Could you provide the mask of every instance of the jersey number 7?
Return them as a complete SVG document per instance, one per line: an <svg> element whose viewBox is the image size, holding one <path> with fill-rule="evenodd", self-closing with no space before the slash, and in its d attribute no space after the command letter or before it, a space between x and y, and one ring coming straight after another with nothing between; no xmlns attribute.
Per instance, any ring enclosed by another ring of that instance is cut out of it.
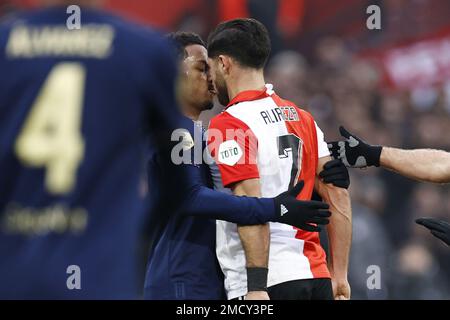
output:
<svg viewBox="0 0 450 320"><path fill-rule="evenodd" d="M289 186L289 190L295 185L298 180L300 173L302 161L302 153L303 141L299 137L294 134L288 134L286 135L278 136L277 141L279 154L279 158L288 158L291 152L293 162L291 172Z"/></svg>

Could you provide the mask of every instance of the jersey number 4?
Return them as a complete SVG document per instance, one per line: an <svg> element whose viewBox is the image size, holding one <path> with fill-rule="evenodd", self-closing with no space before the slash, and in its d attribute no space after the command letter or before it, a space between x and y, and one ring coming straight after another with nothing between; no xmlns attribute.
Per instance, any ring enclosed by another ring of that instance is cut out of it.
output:
<svg viewBox="0 0 450 320"><path fill-rule="evenodd" d="M84 143L81 133L81 121L86 72L84 67L78 63L61 63L54 66L47 77L34 102L16 141L15 148L16 154L23 164L32 167L45 167L45 186L47 191L52 194L64 194L70 192L75 186L77 170L82 160L84 153Z"/></svg>
<svg viewBox="0 0 450 320"><path fill-rule="evenodd" d="M302 155L303 141L299 137L294 134L283 135L278 137L278 144L279 158L288 158L290 152L292 155L292 161L293 161L290 178L289 189L295 185L298 180L300 173L302 162Z"/></svg>

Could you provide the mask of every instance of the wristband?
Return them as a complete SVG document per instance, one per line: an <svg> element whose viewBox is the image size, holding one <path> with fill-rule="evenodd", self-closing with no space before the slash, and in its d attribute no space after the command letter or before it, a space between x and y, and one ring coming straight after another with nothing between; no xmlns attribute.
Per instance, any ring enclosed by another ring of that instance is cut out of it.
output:
<svg viewBox="0 0 450 320"><path fill-rule="evenodd" d="M373 160L373 162L372 164L377 167L381 166L380 165L380 158L382 150L382 146L371 146L369 149L369 158Z"/></svg>
<svg viewBox="0 0 450 320"><path fill-rule="evenodd" d="M262 267L248 267L247 270L247 290L248 292L255 291L267 291L267 284L268 268Z"/></svg>

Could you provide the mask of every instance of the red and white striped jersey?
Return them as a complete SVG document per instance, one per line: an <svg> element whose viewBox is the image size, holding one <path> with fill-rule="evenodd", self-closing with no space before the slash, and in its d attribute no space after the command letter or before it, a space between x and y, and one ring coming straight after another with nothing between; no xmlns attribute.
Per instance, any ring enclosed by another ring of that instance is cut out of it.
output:
<svg viewBox="0 0 450 320"><path fill-rule="evenodd" d="M218 165L222 180L221 184L215 179L217 189L223 189L237 182L254 178L260 178L261 197L274 197L294 186L300 180L304 180L305 185L298 199L307 200L311 199L315 182L318 159L330 155L322 131L318 128L312 116L292 103L277 96L272 89L272 85L266 84L266 90L241 92L232 100L224 111L211 120L208 132L208 148ZM288 225L277 223L270 223L270 243L268 287L293 280L330 277L326 262L326 255L320 244L318 233L307 232ZM236 224L223 221L217 221L217 256L225 276L225 286L229 300L244 295L247 291L245 256L239 237Z"/></svg>

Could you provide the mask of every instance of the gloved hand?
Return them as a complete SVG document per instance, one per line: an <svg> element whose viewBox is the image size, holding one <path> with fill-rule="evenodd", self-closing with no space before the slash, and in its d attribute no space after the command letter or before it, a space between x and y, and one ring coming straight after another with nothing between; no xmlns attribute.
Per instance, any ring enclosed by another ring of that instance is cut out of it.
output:
<svg viewBox="0 0 450 320"><path fill-rule="evenodd" d="M335 159L340 159L347 167L358 168L364 168L370 166L380 166L380 157L382 149L382 146L375 146L371 145L354 135L348 132L342 125L339 129L341 134L347 140L332 142L327 145L329 149Z"/></svg>
<svg viewBox="0 0 450 320"><path fill-rule="evenodd" d="M450 246L450 224L444 221L433 218L420 218L415 220L416 223L425 227L429 229L434 236L438 238L444 242L449 246Z"/></svg>
<svg viewBox="0 0 450 320"><path fill-rule="evenodd" d="M329 205L323 202L315 201L304 201L295 199L299 193L300 193L304 186L304 181L301 181L291 189L281 194L274 198L275 206L277 214L277 218L272 222L278 222L294 226L303 230L313 232L318 232L321 230L319 226L313 224L321 225L325 225L329 223L329 218L332 214L328 211Z"/></svg>
<svg viewBox="0 0 450 320"><path fill-rule="evenodd" d="M330 183L337 187L341 188L348 189L350 184L350 180L348 171L346 167L341 160L335 159L327 162L323 167L323 171L320 172L319 176L324 183Z"/></svg>

